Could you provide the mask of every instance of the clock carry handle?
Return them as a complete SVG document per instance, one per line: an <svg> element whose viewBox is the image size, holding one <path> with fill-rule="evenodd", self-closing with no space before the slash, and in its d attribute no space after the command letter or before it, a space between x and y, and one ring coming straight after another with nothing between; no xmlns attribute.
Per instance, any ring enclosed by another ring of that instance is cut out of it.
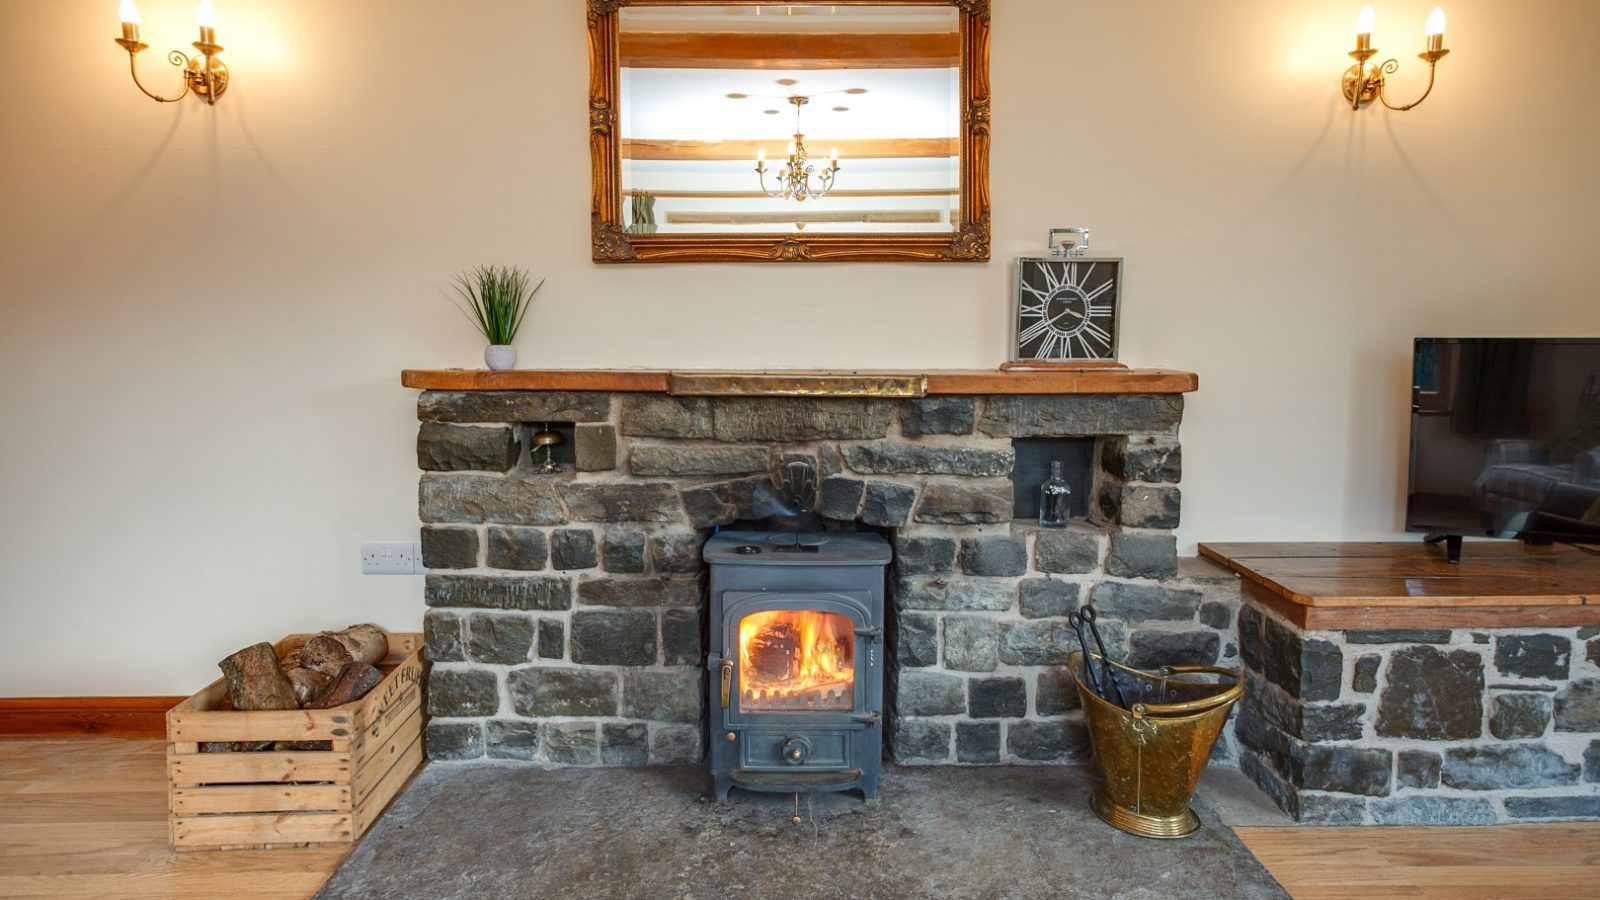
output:
<svg viewBox="0 0 1600 900"><path fill-rule="evenodd" d="M1048 233L1048 248L1052 257L1079 257L1085 255L1089 247L1090 229L1086 227L1067 227L1065 228L1051 228ZM1059 239L1064 235L1070 235L1077 239L1068 243Z"/></svg>

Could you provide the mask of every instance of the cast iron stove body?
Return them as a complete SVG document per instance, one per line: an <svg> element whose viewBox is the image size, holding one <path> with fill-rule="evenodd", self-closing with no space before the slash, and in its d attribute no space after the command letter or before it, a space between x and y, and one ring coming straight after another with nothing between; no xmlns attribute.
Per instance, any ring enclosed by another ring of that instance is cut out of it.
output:
<svg viewBox="0 0 1600 900"><path fill-rule="evenodd" d="M710 764L718 799L725 800L731 787L787 793L860 789L866 798L875 798L881 762L885 570L892 556L888 543L878 535L862 533L809 533L723 532L709 539L703 554L710 570L709 652L711 731Z"/></svg>

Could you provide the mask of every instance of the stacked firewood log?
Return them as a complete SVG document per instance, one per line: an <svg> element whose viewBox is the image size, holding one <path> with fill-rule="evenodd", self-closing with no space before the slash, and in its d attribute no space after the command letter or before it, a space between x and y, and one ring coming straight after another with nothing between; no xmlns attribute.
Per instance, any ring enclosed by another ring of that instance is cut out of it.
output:
<svg viewBox="0 0 1600 900"><path fill-rule="evenodd" d="M388 641L385 632L373 624L361 624L334 632L323 632L280 658L271 643L258 643L231 654L218 664L224 675L226 692L219 709L239 710L326 709L356 701L374 688L384 677L376 665L387 655ZM213 742L200 745L203 752L328 749L328 742L262 742Z"/></svg>

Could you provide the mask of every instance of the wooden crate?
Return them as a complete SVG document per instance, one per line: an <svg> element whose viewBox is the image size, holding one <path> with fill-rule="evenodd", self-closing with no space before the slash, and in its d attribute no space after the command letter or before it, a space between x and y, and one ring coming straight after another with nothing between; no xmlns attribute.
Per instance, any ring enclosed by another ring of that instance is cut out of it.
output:
<svg viewBox="0 0 1600 900"><path fill-rule="evenodd" d="M226 689L221 678L167 713L170 841L177 850L226 849L351 844L365 832L421 763L423 757L422 638L421 634L388 634L389 656L379 665L386 675L378 686L357 702L323 710L217 711ZM200 742L265 741L329 741L329 751L199 753ZM292 635L275 644L280 655L307 642L313 635Z"/></svg>

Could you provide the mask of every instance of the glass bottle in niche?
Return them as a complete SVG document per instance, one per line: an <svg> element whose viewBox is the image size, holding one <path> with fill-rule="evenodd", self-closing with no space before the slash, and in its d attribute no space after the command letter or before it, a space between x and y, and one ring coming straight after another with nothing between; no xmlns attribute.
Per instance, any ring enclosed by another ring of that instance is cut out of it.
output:
<svg viewBox="0 0 1600 900"><path fill-rule="evenodd" d="M1039 523L1041 527L1056 528L1063 528L1067 526L1070 518L1070 500L1071 490L1063 475L1061 461L1051 461L1050 466L1050 478L1040 485Z"/></svg>

